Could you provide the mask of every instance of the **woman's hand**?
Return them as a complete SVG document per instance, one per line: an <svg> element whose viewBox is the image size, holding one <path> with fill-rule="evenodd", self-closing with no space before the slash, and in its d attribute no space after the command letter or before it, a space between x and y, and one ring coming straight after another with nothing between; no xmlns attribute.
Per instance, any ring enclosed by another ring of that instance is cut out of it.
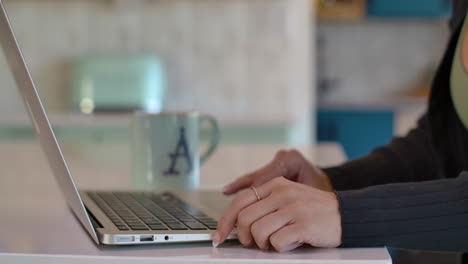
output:
<svg viewBox="0 0 468 264"><path fill-rule="evenodd" d="M338 247L341 243L341 218L335 193L323 191L303 184L293 182L282 177L278 177L254 189L246 190L235 197L229 208L219 222L217 231L213 236L213 245L216 246L224 241L237 224L237 235L240 242L246 246L256 245L262 249L267 249L271 246L276 250L281 252L291 250L305 243L317 247ZM258 200L255 189L261 199Z"/></svg>
<svg viewBox="0 0 468 264"><path fill-rule="evenodd" d="M326 191L333 191L334 189L328 176L320 169L316 167L305 159L298 150L282 151L278 152L273 160L264 167L258 170L241 177L224 187L223 193L227 195L233 194L243 189L253 186L259 186L269 181L274 178L282 176L290 180L311 186Z"/></svg>

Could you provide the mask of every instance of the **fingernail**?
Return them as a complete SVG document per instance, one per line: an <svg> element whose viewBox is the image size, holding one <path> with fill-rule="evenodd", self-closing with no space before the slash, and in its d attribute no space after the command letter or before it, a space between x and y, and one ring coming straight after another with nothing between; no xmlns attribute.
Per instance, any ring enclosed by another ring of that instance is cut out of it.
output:
<svg viewBox="0 0 468 264"><path fill-rule="evenodd" d="M212 246L215 248L217 248L219 244L220 236L216 231L212 236Z"/></svg>
<svg viewBox="0 0 468 264"><path fill-rule="evenodd" d="M302 243L292 243L286 246L282 249L281 248L281 252L284 252L292 250L302 245Z"/></svg>
<svg viewBox="0 0 468 264"><path fill-rule="evenodd" d="M225 193L228 191L229 191L230 187L230 185L225 185L227 186L223 187L222 192Z"/></svg>

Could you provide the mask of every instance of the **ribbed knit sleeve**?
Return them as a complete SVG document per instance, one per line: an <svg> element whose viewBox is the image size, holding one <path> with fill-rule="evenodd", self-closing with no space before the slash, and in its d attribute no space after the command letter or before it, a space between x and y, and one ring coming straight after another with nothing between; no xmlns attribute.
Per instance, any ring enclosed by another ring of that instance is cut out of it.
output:
<svg viewBox="0 0 468 264"><path fill-rule="evenodd" d="M377 246L385 246L424 250L468 251L468 172L463 172L457 178L410 183L389 184L365 188L360 190L344 191L337 192L342 219L342 247Z"/></svg>

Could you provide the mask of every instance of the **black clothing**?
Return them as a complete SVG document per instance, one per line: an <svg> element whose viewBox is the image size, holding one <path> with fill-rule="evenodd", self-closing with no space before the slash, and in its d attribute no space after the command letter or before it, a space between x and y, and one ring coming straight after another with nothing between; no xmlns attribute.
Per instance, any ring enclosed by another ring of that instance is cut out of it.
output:
<svg viewBox="0 0 468 264"><path fill-rule="evenodd" d="M452 31L453 33L457 27L457 26L461 24L463 19L465 16L468 9L468 1L464 0L453 0L453 14L452 16L449 24Z"/></svg>
<svg viewBox="0 0 468 264"><path fill-rule="evenodd" d="M450 25L457 24L432 84L432 89L427 112L419 121L417 127L404 137L395 139L386 146L377 149L367 156L347 163L341 166L325 169L337 191L339 201L343 227L342 246L385 246L426 250L468 251L468 173L462 171L468 171L468 129L464 127L454 108L450 93L450 77L452 61L460 32L461 25L467 9L463 9L464 13L461 19L455 16ZM466 1L454 2L467 7Z"/></svg>

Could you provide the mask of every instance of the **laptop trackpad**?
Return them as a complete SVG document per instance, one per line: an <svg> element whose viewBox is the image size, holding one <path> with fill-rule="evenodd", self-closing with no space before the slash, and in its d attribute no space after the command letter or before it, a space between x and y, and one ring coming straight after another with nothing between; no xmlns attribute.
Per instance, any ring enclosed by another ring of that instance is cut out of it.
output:
<svg viewBox="0 0 468 264"><path fill-rule="evenodd" d="M204 211L217 219L219 219L228 208L233 197L234 196L224 196L221 192L217 191L178 191L172 192L187 202L200 209Z"/></svg>

